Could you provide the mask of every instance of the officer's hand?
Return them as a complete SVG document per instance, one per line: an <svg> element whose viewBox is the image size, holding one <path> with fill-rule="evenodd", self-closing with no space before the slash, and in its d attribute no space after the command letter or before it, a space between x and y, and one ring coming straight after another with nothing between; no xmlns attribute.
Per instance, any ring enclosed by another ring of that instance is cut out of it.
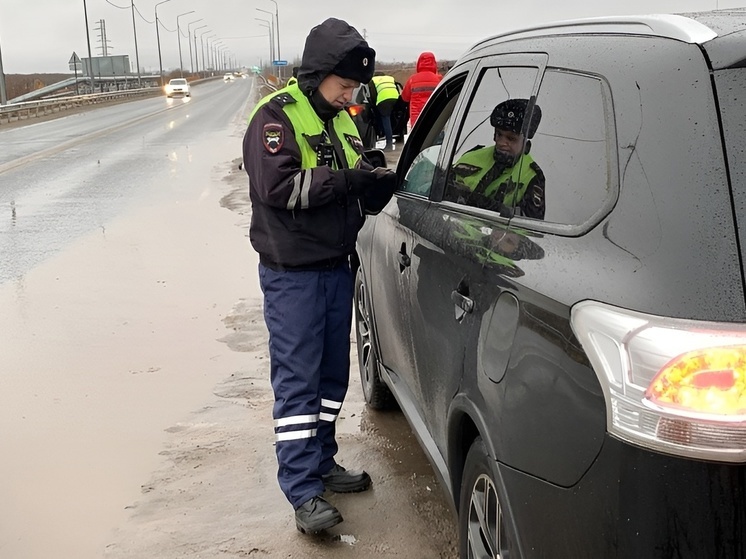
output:
<svg viewBox="0 0 746 559"><path fill-rule="evenodd" d="M360 196L364 194L367 190L371 190L375 188L378 180L378 178L374 171L370 171L359 169L344 169L343 172L347 187L348 192L354 195Z"/></svg>

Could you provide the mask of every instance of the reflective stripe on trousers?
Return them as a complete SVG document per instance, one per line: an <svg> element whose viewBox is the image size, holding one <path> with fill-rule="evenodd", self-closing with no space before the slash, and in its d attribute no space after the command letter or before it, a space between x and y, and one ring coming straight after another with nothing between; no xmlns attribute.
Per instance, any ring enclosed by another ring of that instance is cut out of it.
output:
<svg viewBox="0 0 746 559"><path fill-rule="evenodd" d="M317 271L275 271L259 264L260 283L264 296L264 316L270 334L269 343L271 379L275 400L273 411L279 485L294 508L325 490L320 476L332 469L338 447L335 438L335 423L345 397L349 380L350 354L350 335L352 316L353 276L347 264L331 270Z"/></svg>

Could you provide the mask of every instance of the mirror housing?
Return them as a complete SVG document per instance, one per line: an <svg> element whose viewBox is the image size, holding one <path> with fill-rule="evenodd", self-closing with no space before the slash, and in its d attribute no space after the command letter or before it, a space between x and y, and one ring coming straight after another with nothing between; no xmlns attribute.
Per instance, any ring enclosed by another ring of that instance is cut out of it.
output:
<svg viewBox="0 0 746 559"><path fill-rule="evenodd" d="M387 163L384 152L379 149L370 149L364 151L363 155L366 160L375 168L381 167L382 168L387 168Z"/></svg>

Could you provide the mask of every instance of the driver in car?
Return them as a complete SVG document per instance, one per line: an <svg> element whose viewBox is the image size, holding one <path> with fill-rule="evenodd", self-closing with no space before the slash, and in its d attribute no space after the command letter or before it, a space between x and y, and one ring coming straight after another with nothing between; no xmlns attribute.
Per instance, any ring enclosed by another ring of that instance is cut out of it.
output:
<svg viewBox="0 0 746 559"><path fill-rule="evenodd" d="M539 166L529 154L531 141L541 121L541 111L538 105L534 105L525 135L523 133L524 117L529 105L529 99L515 98L497 104L490 116L490 123L494 128L494 146L477 146L460 157L453 167L451 181L454 197L458 202L499 212L504 217L519 215L543 220L545 212L545 177Z"/></svg>

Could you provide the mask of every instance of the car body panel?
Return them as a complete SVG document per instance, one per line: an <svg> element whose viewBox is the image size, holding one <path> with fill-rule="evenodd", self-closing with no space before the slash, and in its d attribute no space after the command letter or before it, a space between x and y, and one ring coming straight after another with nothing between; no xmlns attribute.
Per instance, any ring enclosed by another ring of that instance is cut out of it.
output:
<svg viewBox="0 0 746 559"><path fill-rule="evenodd" d="M738 227L746 218L746 163L742 163L746 69L739 67L710 72L708 52L731 64L737 57L734 37L717 37L697 21L654 17L639 23L644 32L610 33L613 23L593 20L585 30L573 24L480 42L453 67L431 97L410 135L397 168L401 186L368 235L359 237L358 253L371 283L371 304L386 379L443 481L450 503L458 504L463 463L471 441L480 437L498 466L497 486L514 545L512 557L742 557L746 552L746 465L708 462L651 451L609 436L604 389L571 325L572 307L588 299L653 316L737 324L746 322L743 262L746 258ZM541 220L499 214L445 199L448 173L466 136L490 115L472 113L482 79L497 66L502 77L510 67L536 68L535 87L514 96L535 97L545 114L530 151L547 174L545 219ZM570 84L590 84L603 116L594 120L576 110L572 123L561 110L563 97L582 106ZM739 30L746 24L746 11L740 11L738 26L710 14L724 29ZM552 133L559 124L580 132L577 137ZM587 155L562 149L587 140ZM410 261L405 271L398 268L402 249ZM444 116L447 95L458 96ZM426 163L427 173L413 172Z"/></svg>

